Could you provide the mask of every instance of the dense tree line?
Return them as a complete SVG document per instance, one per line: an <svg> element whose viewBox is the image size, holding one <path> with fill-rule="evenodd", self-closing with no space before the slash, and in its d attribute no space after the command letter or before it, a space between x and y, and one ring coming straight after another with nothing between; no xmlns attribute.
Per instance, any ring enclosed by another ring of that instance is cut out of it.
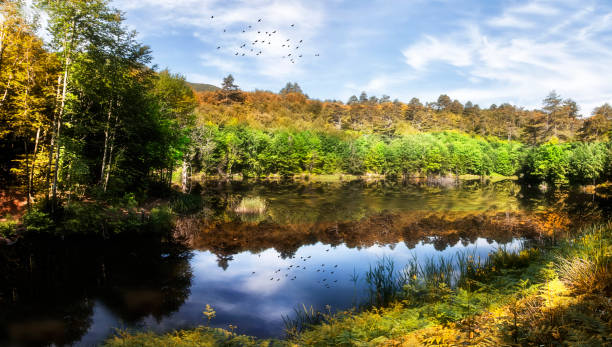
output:
<svg viewBox="0 0 612 347"><path fill-rule="evenodd" d="M506 103L483 108L469 101L464 104L445 95L441 95L435 102L423 102L415 97L406 103L396 100L392 101L388 95L378 98L362 92L359 97L353 96L345 103L335 100L322 101L309 98L297 83L289 83L277 93L263 91L243 92L235 84L232 76L232 98L227 98L228 90L197 92L199 116L202 120L222 124L232 120L259 128L282 127L292 127L300 129L316 129L322 131L339 130L394 135L416 132L456 130L482 136L493 136L532 145L541 144L555 137L563 141L582 141L607 140L612 126L612 106L605 104L595 109L592 116L588 118L581 117L577 103L570 99L564 99L553 91L545 98L541 109L529 110Z"/></svg>
<svg viewBox="0 0 612 347"><path fill-rule="evenodd" d="M586 143L581 142L559 143L556 138L538 146L528 146L516 141L501 140L495 137L486 138L455 131L420 133L395 136L372 134L348 134L344 132L333 133L309 130L261 130L238 124L220 125L209 123L194 128L193 133L197 139L192 142L192 163L196 171L222 178L235 174L240 174L247 177L263 177L276 174L284 176L299 174L325 174L346 173L359 175L374 174L400 178L415 176L450 175L496 175L510 176L517 175L529 182L570 183L592 183L606 179L610 174L611 153L609 144L604 142Z"/></svg>
<svg viewBox="0 0 612 347"><path fill-rule="evenodd" d="M52 211L61 200L93 193L106 194L121 194L126 191L145 190L152 184L170 184L172 173L188 156L189 129L193 122L193 110L196 104L193 92L182 77L166 71L157 72L149 67L151 60L150 49L135 40L135 34L124 27L122 13L112 8L107 0L69 0L63 1L41 0L36 2L36 9L49 17L48 30L52 42L45 44L37 34L36 18L27 16L24 1L10 0L1 3L0 45L0 179L5 186L20 187L27 193L28 203L36 197L49 202L48 206Z"/></svg>
<svg viewBox="0 0 612 347"><path fill-rule="evenodd" d="M345 103L335 100L320 101L309 98L297 83L287 83L278 94L267 91L243 92L236 84L232 75L225 79L221 90L196 93L198 99L197 116L200 126L194 129L201 147L194 159L198 170L221 177L239 173L245 176L288 175L304 173L344 173L361 174L370 173L396 177L423 175L471 174L480 175L498 174L507 176L516 175L529 182L570 183L592 183L608 179L610 175L609 135L612 129L612 107L606 104L594 109L592 117L582 118L576 103L570 99L563 99L553 91L543 101L543 108L536 110L527 110L508 104L482 109L468 101L464 104L443 94L436 101L424 104L415 97L406 104L385 96L379 98L362 93L359 97L353 96Z"/></svg>

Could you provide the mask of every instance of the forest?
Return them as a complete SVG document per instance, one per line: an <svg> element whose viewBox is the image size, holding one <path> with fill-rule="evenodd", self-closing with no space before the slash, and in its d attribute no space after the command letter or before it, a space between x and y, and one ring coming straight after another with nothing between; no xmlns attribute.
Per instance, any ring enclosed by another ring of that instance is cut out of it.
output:
<svg viewBox="0 0 612 347"><path fill-rule="evenodd" d="M401 181L417 177L513 177L527 184L565 185L606 183L612 176L610 134L612 127L612 108L608 103L596 108L591 116L583 117L576 102L553 91L543 99L541 109L528 110L507 103L483 108L468 101L464 104L445 95L424 104L414 97L407 103L385 97L352 96L346 101L311 99L296 82L289 82L278 92L241 90L231 73L218 86L188 83L182 75L151 66L152 50L135 39L136 34L125 27L123 14L102 0L65 2L39 1L36 8L49 16L47 31L51 41L43 42L38 16L26 11L25 2L13 1L3 2L0 52L0 178L6 197L14 197L25 206L4 205L3 235L13 235L21 215L28 230L48 230L58 223L62 232L98 229L93 225L104 225L103 230L126 230L145 222L135 215L140 205L160 197L178 200L175 211L200 206L193 198L181 198L180 194L197 192L204 179L253 179L306 177L320 175L340 178L344 175ZM167 220L171 211L154 208L152 220ZM108 222L107 214L122 222Z"/></svg>
<svg viewBox="0 0 612 347"><path fill-rule="evenodd" d="M382 258L361 276L370 301L338 312L295 309L294 317L285 316L285 339L259 340L230 330L209 327L217 306L205 305L206 327L171 332L119 331L97 341L110 346L178 345L444 345L477 343L549 345L586 338L604 344L609 342L612 227L607 221L610 195L604 193L612 180L612 106L606 102L593 110L581 110L576 101L553 90L543 97L540 108L531 109L507 103L482 106L444 94L430 102L408 97L403 101L361 92L345 101L313 99L294 81L277 91L242 90L231 73L216 85L189 82L182 74L153 64L153 52L126 23L125 13L113 7L111 0L10 0L0 3L0 269L5 269L7 284L0 286L0 312L0 323L13 321L10 315L37 299L33 281L61 293L63 281L45 279L47 269L60 277L72 273L65 268L93 274L83 289L78 276L69 280L93 313L91 292L105 292L120 319L124 303L137 297L138 318L154 316L158 323L177 312L191 294L191 281L202 274L190 262L193 255L216 257L224 275L231 273L230 262L241 255L260 256L279 249L275 273L265 275L266 285L298 279L276 275L284 267L301 269L288 263L304 249L320 248L315 256L324 257L345 246L345 255L371 247L416 248L435 243L434 251L465 247L481 241L492 251L481 261L461 253L422 266L415 257L399 273L389 258ZM181 288L170 308L148 316L143 307L173 285ZM68 256L85 235L94 258L79 260ZM145 263L159 280L133 275ZM93 320L86 312L81 334L66 343L78 342ZM106 264L120 270L114 279ZM133 267L123 269L124 255ZM318 289L331 289L330 279ZM427 184L410 186L416 178ZM300 257L304 272L308 256ZM352 269L355 289L359 275ZM315 181L323 177L333 183Z"/></svg>
<svg viewBox="0 0 612 347"><path fill-rule="evenodd" d="M152 58L150 49L135 40L135 34L125 27L121 13L102 0L66 2L40 1L38 7L50 16L48 31L53 39L46 45L39 36L36 16L27 16L19 0L2 3L3 22L0 51L0 132L1 140L0 175L4 186L16 188L26 196L28 204L43 201L51 211L64 201L95 196L101 198L135 193L140 199L161 186L170 187L174 179L186 191L191 186L192 176L225 178L237 174L246 177L289 176L303 174L372 174L395 178L435 175L489 175L516 176L529 181L556 183L590 183L606 181L610 175L608 139L612 116L612 106L605 104L595 109L590 117L581 117L577 103L552 92L545 98L541 109L529 110L508 104L483 108L468 101L464 104L445 95L424 104L415 97L406 103L383 96L351 96L347 102L309 99L297 83L289 83L277 93L266 91L242 92L231 74L224 79L221 88L192 88L182 75L148 66Z"/></svg>

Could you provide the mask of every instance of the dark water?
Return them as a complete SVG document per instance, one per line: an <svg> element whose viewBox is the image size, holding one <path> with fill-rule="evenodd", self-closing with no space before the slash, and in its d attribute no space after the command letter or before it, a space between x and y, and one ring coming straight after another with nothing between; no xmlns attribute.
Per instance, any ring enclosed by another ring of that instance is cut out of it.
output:
<svg viewBox="0 0 612 347"><path fill-rule="evenodd" d="M283 335L282 315L291 315L295 307L302 304L319 308L329 305L335 309L349 308L367 299L364 275L368 268L383 256L392 256L398 268L415 256L422 261L432 257L451 257L462 251L483 256L500 246L514 249L553 232L561 234L572 228L607 218L610 208L609 200L577 190L551 191L544 193L508 182L493 183L465 182L455 187L446 187L410 184L353 182L328 184L321 183L209 184L204 189L205 207L198 215L181 218L172 237L125 235L108 240L35 238L24 239L15 246L0 248L0 344L96 345L114 332L114 327L164 331L206 323L202 311L208 303L217 311L212 326L227 327L229 323L238 326L238 332L263 337ZM257 197L266 203L265 212L245 215L233 211L245 197ZM360 275L357 281L351 280L353 274Z"/></svg>

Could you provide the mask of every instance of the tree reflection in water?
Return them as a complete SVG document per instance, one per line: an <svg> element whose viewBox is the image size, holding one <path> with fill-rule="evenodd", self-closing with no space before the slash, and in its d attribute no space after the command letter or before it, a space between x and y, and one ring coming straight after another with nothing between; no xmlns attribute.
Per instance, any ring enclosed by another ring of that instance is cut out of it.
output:
<svg viewBox="0 0 612 347"><path fill-rule="evenodd" d="M420 242L432 243L438 251L458 242L472 243L481 237L504 244L515 238L541 239L554 233L563 234L580 226L595 222L609 214L607 200L578 190L550 190L544 193L537 189L521 186L511 181L486 184L476 181L462 183L452 187L426 184L405 185L395 182L355 182L326 184L280 183L252 184L236 182L226 185L211 184L204 195L212 196L204 213L179 220L175 232L175 237L185 241L191 248L210 251L218 256L220 266L225 269L232 256L245 251L256 253L273 247L285 258L292 257L300 247L320 242L334 246L344 244L350 248L392 244L403 241L410 249ZM266 212L256 218L246 218L234 212L234 206L246 195L260 197L268 202Z"/></svg>
<svg viewBox="0 0 612 347"><path fill-rule="evenodd" d="M127 326L152 325L144 322L154 321L161 330L172 328L171 319L191 326L202 323L201 311L206 303L225 304L226 310L218 309L218 320L239 325L255 334L276 335L276 324L281 325L279 311L300 304L299 300L316 300L339 304L355 290L351 284L338 278L336 293L321 285L323 267L316 269L302 258L299 279L291 280L288 272L296 269L297 255L312 257L321 266L324 260L350 264L350 269L336 269L347 277L357 262L364 268L368 252L384 249L399 256L421 247L431 254L447 254L478 245L486 247L509 244L518 239L540 240L552 237L561 237L571 229L609 217L611 205L606 198L585 193L578 189L541 191L509 182L494 183L464 182L455 186L358 181L341 183L297 183L293 182L208 184L203 191L205 206L200 213L179 219L171 238L147 235L119 235L110 240L73 237L65 240L44 236L24 238L12 246L2 246L0 252L0 345L12 339L22 343L71 344L89 336L91 329L107 331L121 323ZM265 203L265 209L257 209L257 215L241 215L236 208L247 196ZM105 308L112 321L95 321L98 303ZM274 275L283 265L285 274ZM254 307L246 313L238 307ZM274 291L286 284L287 291ZM86 342L99 342L102 336Z"/></svg>
<svg viewBox="0 0 612 347"><path fill-rule="evenodd" d="M112 240L76 238L61 240L50 237L38 237L24 239L14 246L0 250L0 271L3 277L0 288L0 341L13 340L24 342L42 342L63 345L78 341L91 326L94 301L101 300L117 317L126 322L135 322L149 316L159 320L177 311L189 295L192 275L189 263L191 254L185 247L175 243L165 242L159 237L142 235L138 237L118 237Z"/></svg>

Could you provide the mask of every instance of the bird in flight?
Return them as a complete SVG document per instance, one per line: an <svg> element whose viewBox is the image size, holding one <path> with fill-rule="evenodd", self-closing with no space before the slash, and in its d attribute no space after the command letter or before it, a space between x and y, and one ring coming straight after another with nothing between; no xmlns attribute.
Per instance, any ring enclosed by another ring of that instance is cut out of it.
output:
<svg viewBox="0 0 612 347"><path fill-rule="evenodd" d="M217 49L220 49L222 47L218 46L217 45Z"/></svg>
<svg viewBox="0 0 612 347"><path fill-rule="evenodd" d="M258 22L261 22L262 20L263 19L258 19Z"/></svg>
<svg viewBox="0 0 612 347"><path fill-rule="evenodd" d="M296 24L291 24L291 27L294 27L295 25Z"/></svg>
<svg viewBox="0 0 612 347"><path fill-rule="evenodd" d="M215 17L213 16L209 17L212 19Z"/></svg>

